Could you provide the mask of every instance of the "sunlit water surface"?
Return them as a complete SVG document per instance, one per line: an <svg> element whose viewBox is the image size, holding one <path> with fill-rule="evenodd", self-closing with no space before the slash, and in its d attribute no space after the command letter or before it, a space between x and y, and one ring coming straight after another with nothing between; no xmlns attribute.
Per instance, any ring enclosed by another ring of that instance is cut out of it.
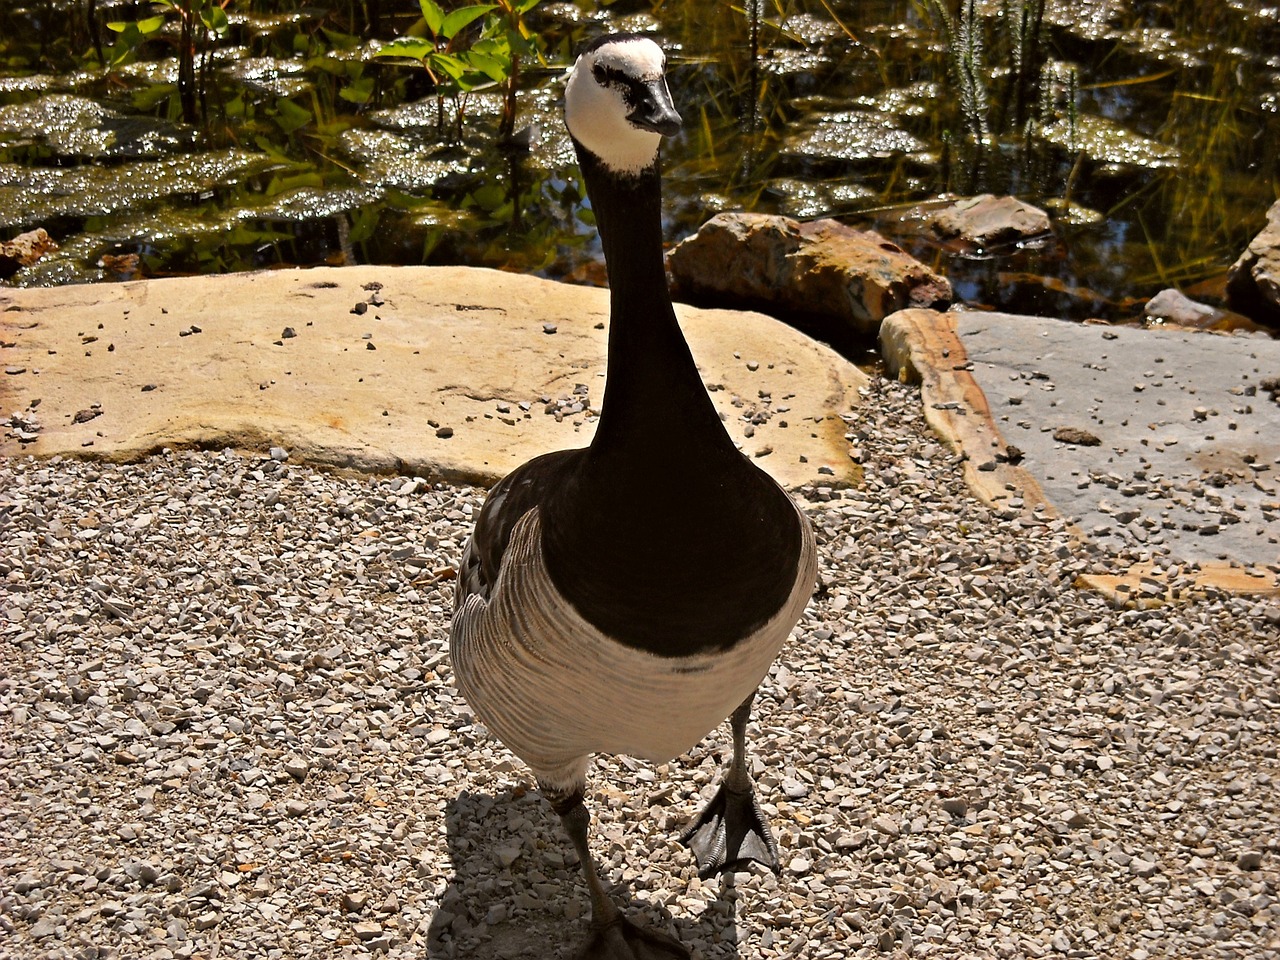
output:
<svg viewBox="0 0 1280 960"><path fill-rule="evenodd" d="M951 278L959 300L971 305L1070 318L1135 319L1146 299L1167 285L1217 303L1226 269L1258 230L1280 186L1280 12L1251 1L1049 3L1030 81L1017 85L1006 4L983 4L988 73L980 139L953 74L940 18L926 4L901 0L781 0L761 6L759 20L725 2L541 4L529 20L546 42L549 63L527 65L518 107L529 151L497 147L500 95L489 91L439 103L421 69L368 57L372 45L409 27L418 4L384 2L378 23L359 21L360 4L334 3L329 11L287 3L231 3L232 25L204 71L203 117L195 125L181 122L173 37L163 33L111 71L98 68L84 5L64 0L0 4L0 238L42 225L60 242L60 252L9 281L41 284L326 263L468 263L601 283L600 252L559 113L562 70L575 44L606 29L653 30L671 52L671 85L687 125L665 148L668 237L678 241L720 210L747 209L807 218L835 216L854 226L875 228ZM937 242L926 223L942 196L1008 192L1053 211L1054 234L1006 250L963 250ZM129 16L129 6L99 4L100 20Z"/></svg>

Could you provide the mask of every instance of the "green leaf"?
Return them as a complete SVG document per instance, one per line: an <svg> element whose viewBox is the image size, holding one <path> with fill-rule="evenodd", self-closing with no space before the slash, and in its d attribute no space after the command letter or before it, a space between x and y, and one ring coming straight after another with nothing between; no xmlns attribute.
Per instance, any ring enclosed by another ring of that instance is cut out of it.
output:
<svg viewBox="0 0 1280 960"><path fill-rule="evenodd" d="M229 30L229 22L225 11L216 4L201 12L201 21L208 30L219 37Z"/></svg>
<svg viewBox="0 0 1280 960"><path fill-rule="evenodd" d="M334 49L341 50L351 50L358 46L360 41L358 37L351 35L332 29L325 27L322 31Z"/></svg>
<svg viewBox="0 0 1280 960"><path fill-rule="evenodd" d="M336 59L327 55L321 55L308 58L305 62L305 70L340 77L349 76L350 62Z"/></svg>
<svg viewBox="0 0 1280 960"><path fill-rule="evenodd" d="M276 101L276 113L275 122L287 136L291 134L312 121L312 112L286 99L281 98Z"/></svg>
<svg viewBox="0 0 1280 960"><path fill-rule="evenodd" d="M237 224L219 238L223 244L231 246L258 246L265 243L291 239L293 234L284 231L272 229L254 228L241 224Z"/></svg>
<svg viewBox="0 0 1280 960"><path fill-rule="evenodd" d="M120 33L120 38L111 48L109 54L109 61L111 66L117 66L133 59L136 49L140 46L144 39L138 30L135 22L125 22Z"/></svg>
<svg viewBox="0 0 1280 960"><path fill-rule="evenodd" d="M480 208L490 212L500 208L507 200L507 192L505 187L499 183L491 182L476 189L471 196L474 201Z"/></svg>
<svg viewBox="0 0 1280 960"><path fill-rule="evenodd" d="M380 211L375 207L367 207L361 209L352 216L352 223L347 242L353 244L363 243L374 235L380 219Z"/></svg>
<svg viewBox="0 0 1280 960"><path fill-rule="evenodd" d="M176 85L170 84L157 84L139 88L132 93L132 103L138 111L149 112L155 109L176 91Z"/></svg>
<svg viewBox="0 0 1280 960"><path fill-rule="evenodd" d="M313 171L303 171L295 174L273 178L265 192L268 197L289 193L306 188L319 190L324 188L325 184L324 178L320 173Z"/></svg>
<svg viewBox="0 0 1280 960"><path fill-rule="evenodd" d="M510 73L510 58L503 59L493 55L488 55L471 50L467 55L467 61L470 66L495 82L501 82L507 79Z"/></svg>
<svg viewBox="0 0 1280 960"><path fill-rule="evenodd" d="M466 72L466 64L457 56L447 54L433 53L427 58L430 66L444 73L456 82L460 81Z"/></svg>
<svg viewBox="0 0 1280 960"><path fill-rule="evenodd" d="M339 96L346 101L358 104L367 103L372 96L375 82L375 77L369 76L358 78L339 90Z"/></svg>
<svg viewBox="0 0 1280 960"><path fill-rule="evenodd" d="M419 0L421 10L428 29L433 36L439 35L445 16L443 9L433 0Z"/></svg>
<svg viewBox="0 0 1280 960"><path fill-rule="evenodd" d="M443 36L447 39L453 38L464 28L487 13L495 9L495 5L486 5L482 4L464 7L452 11L445 17L439 32Z"/></svg>
<svg viewBox="0 0 1280 960"><path fill-rule="evenodd" d="M135 21L110 21L105 24L111 31L121 34L135 42L139 41L144 37L157 32L163 25L166 18L162 15Z"/></svg>
<svg viewBox="0 0 1280 960"><path fill-rule="evenodd" d="M282 151L280 147L273 143L265 136L260 135L254 137L254 143L261 151L269 156L276 161L285 164L292 164L293 161Z"/></svg>
<svg viewBox="0 0 1280 960"><path fill-rule="evenodd" d="M483 75L473 71L467 71L460 77L456 79L455 83L461 93L469 93L486 83L487 79Z"/></svg>
<svg viewBox="0 0 1280 960"><path fill-rule="evenodd" d="M375 52L375 57L385 57L396 56L405 57L421 61L426 59L435 52L435 45L430 41L414 38L401 37L388 43Z"/></svg>
<svg viewBox="0 0 1280 960"><path fill-rule="evenodd" d="M470 54L506 60L510 60L511 48L509 40L505 35L485 37L479 40L468 49Z"/></svg>
<svg viewBox="0 0 1280 960"><path fill-rule="evenodd" d="M445 232L437 228L427 230L424 236L421 262L426 263L431 254L444 238Z"/></svg>

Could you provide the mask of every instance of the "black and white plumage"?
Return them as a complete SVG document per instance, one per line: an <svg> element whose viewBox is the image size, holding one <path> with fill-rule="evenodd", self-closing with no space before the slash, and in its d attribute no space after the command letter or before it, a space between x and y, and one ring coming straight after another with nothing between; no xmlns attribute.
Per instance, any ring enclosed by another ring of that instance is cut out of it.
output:
<svg viewBox="0 0 1280 960"><path fill-rule="evenodd" d="M678 130L680 121L665 82L665 55L651 39L626 34L597 40L581 53L567 83L565 113L601 235L612 293L607 377L598 429L589 448L545 454L516 469L491 491L464 553L450 638L456 683L475 712L503 743L530 766L576 847L592 897L593 938L584 955L615 960L688 956L679 943L627 923L603 889L586 845L589 817L581 800L591 753L626 753L660 763L687 751L731 713L735 755L722 791L685 836L705 875L748 858L776 867L776 849L760 814L746 766L744 736L752 696L807 604L816 579L815 539L804 516L783 490L736 449L708 396L676 319L666 287L662 253L658 159L660 140Z"/></svg>

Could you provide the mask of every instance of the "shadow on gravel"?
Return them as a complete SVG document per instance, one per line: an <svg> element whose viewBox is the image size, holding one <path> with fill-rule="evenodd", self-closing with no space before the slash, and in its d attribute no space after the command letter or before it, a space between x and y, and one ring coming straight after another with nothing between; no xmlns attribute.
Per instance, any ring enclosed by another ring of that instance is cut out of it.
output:
<svg viewBox="0 0 1280 960"><path fill-rule="evenodd" d="M519 788L496 795L463 791L446 806L447 841L454 874L429 927L428 956L434 960L556 960L577 957L587 939L590 905L574 853L553 812L536 791ZM705 960L737 960L736 897L732 874L720 879L718 892L700 918L677 916L662 907L636 897L624 886L614 886L612 893L621 910L631 921L671 934ZM619 871L607 855L600 867L605 878L617 883ZM610 848L610 841L596 832L591 845L599 857ZM644 863L629 863L634 868L643 869ZM519 917L510 916L521 906Z"/></svg>

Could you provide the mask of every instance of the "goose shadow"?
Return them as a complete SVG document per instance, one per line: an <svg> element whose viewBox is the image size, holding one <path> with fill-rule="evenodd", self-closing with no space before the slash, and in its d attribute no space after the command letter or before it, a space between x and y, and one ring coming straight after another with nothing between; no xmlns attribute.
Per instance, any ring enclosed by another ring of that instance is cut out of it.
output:
<svg viewBox="0 0 1280 960"><path fill-rule="evenodd" d="M578 957L587 940L590 904L577 859L557 817L537 791L520 784L496 794L464 790L446 804L445 815L448 848L453 874L429 925L427 956L433 960L517 960L567 960ZM641 873L647 864L623 857L621 864L608 852L615 848L610 822L603 827L595 813L598 801L593 806L592 850L618 907L630 920L675 937L700 960L736 960L740 958L736 917L737 899L732 873L703 885L716 892L700 916L682 916L635 893L619 876L623 865Z"/></svg>

